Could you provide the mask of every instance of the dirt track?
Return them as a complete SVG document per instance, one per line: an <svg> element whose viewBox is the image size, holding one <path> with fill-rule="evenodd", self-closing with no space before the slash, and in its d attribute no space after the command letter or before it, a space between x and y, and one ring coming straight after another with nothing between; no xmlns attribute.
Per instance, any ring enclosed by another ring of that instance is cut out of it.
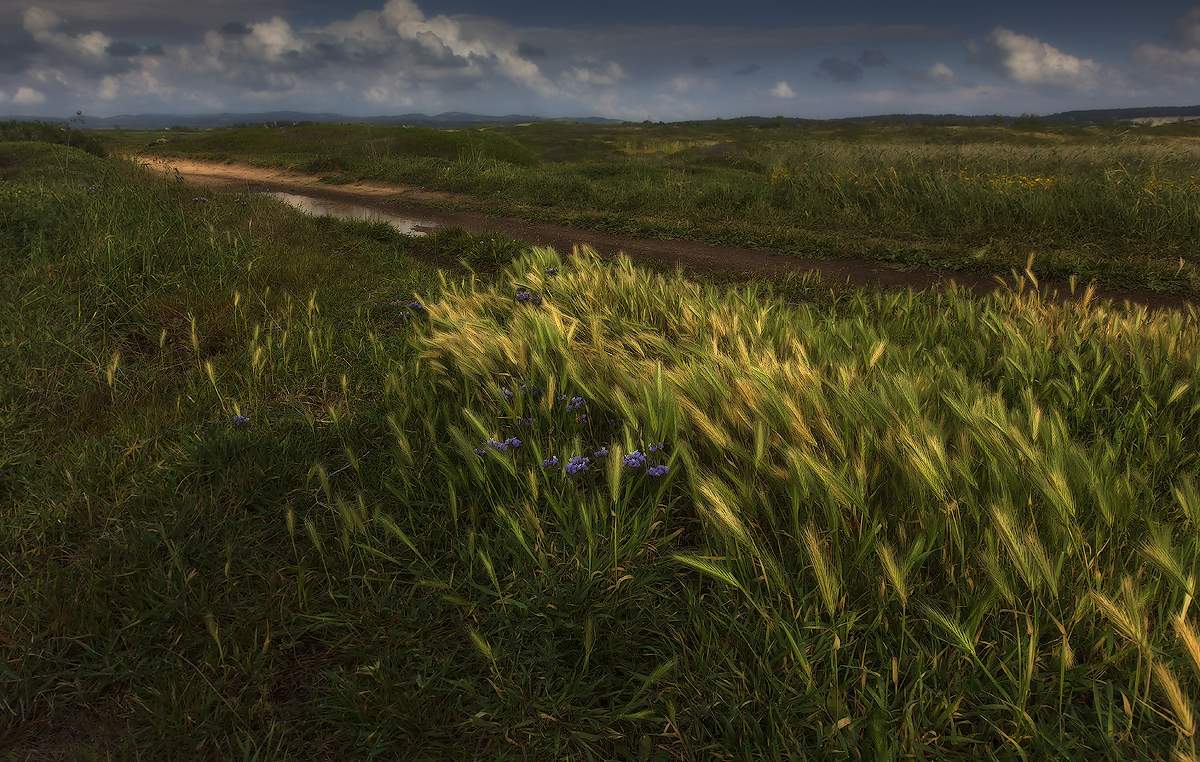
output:
<svg viewBox="0 0 1200 762"><path fill-rule="evenodd" d="M414 187L367 181L330 185L318 177L278 169L177 158L139 159L143 163L180 176L185 181L205 186L249 190L285 191L357 204L392 214L410 213L443 226L462 228L471 232L500 234L515 239L568 251L573 244L588 243L603 254L627 253L630 257L708 274L742 277L774 277L788 273L816 271L828 282L856 286L925 289L944 285L952 281L982 294L997 288L997 276L967 272L949 273L926 269L895 269L875 260L846 258L804 259L764 250L713 245L695 241L639 238L470 211L447 210L446 204L473 201L472 197ZM1190 297L1147 290L1099 288L1099 296L1156 307L1177 307L1195 302ZM1060 284L1061 294L1068 290Z"/></svg>

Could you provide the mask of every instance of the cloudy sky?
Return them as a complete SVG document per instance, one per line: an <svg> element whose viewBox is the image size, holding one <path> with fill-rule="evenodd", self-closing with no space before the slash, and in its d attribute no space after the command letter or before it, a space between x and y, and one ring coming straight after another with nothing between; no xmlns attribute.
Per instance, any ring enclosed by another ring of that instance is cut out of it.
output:
<svg viewBox="0 0 1200 762"><path fill-rule="evenodd" d="M1136 105L1190 105L1200 102L1200 7L1195 0L1133 3L1104 0L1018 0L976 4L943 0L804 2L777 0L605 0L583 3L543 0L260 0L0 0L0 114L67 115L79 110L99 116L136 112L195 113L289 109L361 115L453 111L500 114L585 115L668 120L752 114L822 117L897 112L1019 113Z"/></svg>

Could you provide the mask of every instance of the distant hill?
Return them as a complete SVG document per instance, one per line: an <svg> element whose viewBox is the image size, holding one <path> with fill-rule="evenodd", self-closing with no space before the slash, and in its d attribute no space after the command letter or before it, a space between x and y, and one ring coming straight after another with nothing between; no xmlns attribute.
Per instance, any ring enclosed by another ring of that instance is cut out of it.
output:
<svg viewBox="0 0 1200 762"><path fill-rule="evenodd" d="M923 124L1011 124L1019 122L1034 121L1045 124L1095 124L1125 121L1153 125L1200 119L1200 105L1176 107L1149 107L1066 111L1043 115L1029 114L1018 116L1000 114L980 115L907 113L884 114L824 120L798 117L783 117L745 116L714 121L757 127L766 127L824 122Z"/></svg>
<svg viewBox="0 0 1200 762"><path fill-rule="evenodd" d="M430 126L444 127L558 122L592 124L620 124L624 121L595 116L552 118L518 114L486 115L463 112L448 112L432 115L417 113L393 115L357 116L323 112L273 111L256 113L178 114L132 114L107 117L84 117L82 127L94 129L167 129L172 127L211 128L244 125L288 125L308 123L343 123ZM1092 124L1124 121L1153 125L1200 118L1200 105L1175 107L1148 107L1067 111L1042 115L887 114L826 120L791 117L748 116L714 120L698 120L694 123L713 121L759 127L767 127L823 121L848 122L955 124L1006 124L1033 120L1047 124ZM57 117L11 116L4 119L65 123L69 120Z"/></svg>
<svg viewBox="0 0 1200 762"><path fill-rule="evenodd" d="M1195 106L1127 108L1115 109L1067 111L1042 118L1046 121L1088 123L1111 121L1130 121L1160 119L1178 120L1200 118L1200 105Z"/></svg>
<svg viewBox="0 0 1200 762"><path fill-rule="evenodd" d="M366 123L395 125L444 126L495 124L507 125L540 122L573 122L593 124L616 123L621 121L601 117L553 118L514 114L497 116L457 112L448 112L432 115L417 113L360 117L326 112L315 113L291 111L274 111L257 113L177 114L131 114L106 117L83 117L82 127L94 129L165 129L173 127L202 128L226 127L240 125L288 125L300 123ZM69 120L57 117L13 116L0 118L54 122L65 122Z"/></svg>

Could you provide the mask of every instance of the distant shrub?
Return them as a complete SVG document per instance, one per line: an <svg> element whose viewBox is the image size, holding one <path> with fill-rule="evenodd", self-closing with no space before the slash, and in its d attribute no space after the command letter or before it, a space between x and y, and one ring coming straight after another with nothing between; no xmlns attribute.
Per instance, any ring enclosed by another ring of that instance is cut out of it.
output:
<svg viewBox="0 0 1200 762"><path fill-rule="evenodd" d="M0 141L40 142L73 146L98 157L106 157L106 152L100 140L90 133L60 125L42 122L4 121L0 123Z"/></svg>

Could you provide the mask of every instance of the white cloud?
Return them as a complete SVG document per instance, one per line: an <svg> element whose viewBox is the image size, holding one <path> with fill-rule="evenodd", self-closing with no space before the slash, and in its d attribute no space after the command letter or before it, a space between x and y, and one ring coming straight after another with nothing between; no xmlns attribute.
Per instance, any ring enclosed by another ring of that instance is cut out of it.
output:
<svg viewBox="0 0 1200 762"><path fill-rule="evenodd" d="M565 80L572 84L605 87L613 87L626 78L626 74L623 68L618 62L609 61L604 63L594 62L583 62L566 70L563 75Z"/></svg>
<svg viewBox="0 0 1200 762"><path fill-rule="evenodd" d="M1054 86L1088 89L1096 87L1102 67L1092 59L1076 57L1036 38L1014 32L998 26L988 37L988 42L993 48L993 53L1002 72L1012 79L1023 84L1038 86Z"/></svg>
<svg viewBox="0 0 1200 762"><path fill-rule="evenodd" d="M274 17L268 21L249 25L250 32L248 44L255 48L267 61L277 61L285 55L304 52L305 43L297 37L290 24L281 17Z"/></svg>
<svg viewBox="0 0 1200 762"><path fill-rule="evenodd" d="M77 35L70 35L59 31L63 19L52 11L36 6L27 8L22 18L24 30L36 41L74 56L89 59L102 59L106 57L106 51L113 40L101 32L95 31Z"/></svg>
<svg viewBox="0 0 1200 762"><path fill-rule="evenodd" d="M12 98L13 104L26 105L36 105L44 103L46 99L44 95L38 90L25 86L18 88Z"/></svg>
<svg viewBox="0 0 1200 762"><path fill-rule="evenodd" d="M118 80L113 75L107 75L101 81L100 86L97 92L97 96L102 100L107 101L115 100L119 93L120 89Z"/></svg>
<svg viewBox="0 0 1200 762"><path fill-rule="evenodd" d="M41 35L50 34L55 28L61 24L61 19L55 12L36 6L26 8L22 18L24 29L36 39Z"/></svg>
<svg viewBox="0 0 1200 762"><path fill-rule="evenodd" d="M459 20L443 15L427 17L413 0L388 0L381 13L382 18L403 39L417 42L436 55L446 51L455 56L466 59L479 58L494 60L503 74L545 96L555 95L557 89L543 74L537 64L518 54L518 43L514 40L507 40L478 33L469 34Z"/></svg>
<svg viewBox="0 0 1200 762"><path fill-rule="evenodd" d="M951 67L942 62L937 62L930 67L924 74L926 80L930 82L941 84L948 84L956 81L956 74Z"/></svg>
<svg viewBox="0 0 1200 762"><path fill-rule="evenodd" d="M771 88L770 93L773 97L784 99L791 99L796 97L796 94L787 81L783 81L779 81Z"/></svg>

